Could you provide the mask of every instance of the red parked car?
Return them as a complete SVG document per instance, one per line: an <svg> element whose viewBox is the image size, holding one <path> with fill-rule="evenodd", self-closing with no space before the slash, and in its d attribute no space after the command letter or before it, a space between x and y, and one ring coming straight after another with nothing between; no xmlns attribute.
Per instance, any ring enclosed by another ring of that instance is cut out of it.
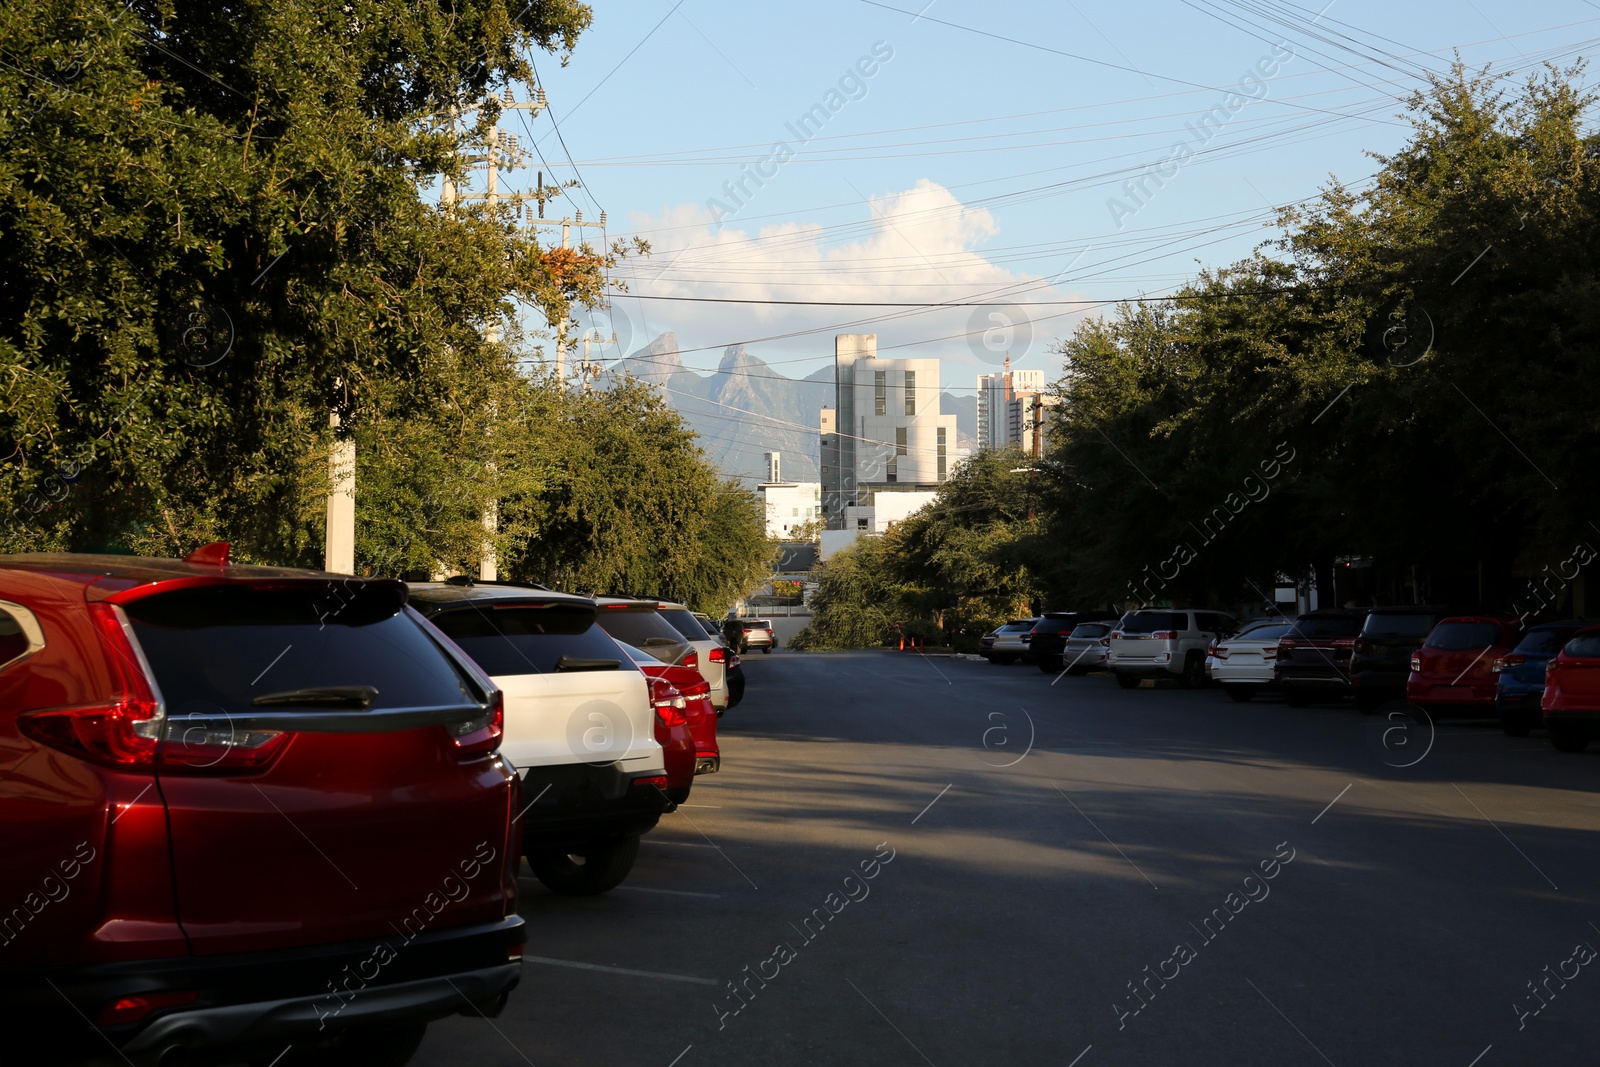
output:
<svg viewBox="0 0 1600 1067"><path fill-rule="evenodd" d="M1582 752L1600 729L1600 627L1591 627L1577 631L1548 665L1542 704L1545 725L1552 745L1562 752Z"/></svg>
<svg viewBox="0 0 1600 1067"><path fill-rule="evenodd" d="M1519 642L1524 628L1516 616L1488 615L1467 615L1444 618L1430 631L1422 647L1412 655L1406 691L1407 702L1424 713L1436 718L1447 715L1496 718L1495 699L1498 681L1493 669L1495 661L1511 652Z"/></svg>
<svg viewBox="0 0 1600 1067"><path fill-rule="evenodd" d="M496 753L503 719L500 691L407 604L404 584L228 563L227 545L211 545L181 560L85 555L0 555L0 937L0 1010L12 1042L38 1035L56 1056L82 1051L141 1064L229 1056L264 1062L286 1051L370 1064L405 1064L431 1020L458 1013L497 1012L518 980L525 932L516 910L518 781Z"/></svg>
<svg viewBox="0 0 1600 1067"><path fill-rule="evenodd" d="M657 714L657 738L667 755L668 797L678 804L686 801L694 776L720 770L720 754L716 738L718 712L711 700L710 685L693 666L664 664L641 650L619 642L643 673L651 680L653 704Z"/></svg>

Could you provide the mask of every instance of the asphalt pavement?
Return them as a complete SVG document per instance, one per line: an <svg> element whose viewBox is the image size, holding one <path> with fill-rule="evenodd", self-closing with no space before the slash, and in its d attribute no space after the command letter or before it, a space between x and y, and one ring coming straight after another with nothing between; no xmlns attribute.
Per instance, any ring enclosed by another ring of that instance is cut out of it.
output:
<svg viewBox="0 0 1600 1067"><path fill-rule="evenodd" d="M531 928L522 982L501 1018L436 1022L413 1064L488 1067L925 1064L1174 1065L1593 1065L1600 1042L1599 753L1560 755L1539 735L1513 740L1486 723L1419 725L1403 714L1361 717L1351 705L1290 709L1274 698L1237 705L1216 689L1120 688L1107 675L1053 678L1032 668L889 653L779 653L747 659L747 698L720 722L723 771L697 779L689 804L648 835L631 879L603 898L560 899L525 876L521 909Z"/></svg>

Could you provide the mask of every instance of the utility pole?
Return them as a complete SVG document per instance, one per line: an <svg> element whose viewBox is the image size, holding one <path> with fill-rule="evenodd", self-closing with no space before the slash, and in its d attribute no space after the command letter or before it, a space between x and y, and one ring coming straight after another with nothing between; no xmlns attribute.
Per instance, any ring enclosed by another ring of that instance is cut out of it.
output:
<svg viewBox="0 0 1600 1067"><path fill-rule="evenodd" d="M571 229L591 228L604 230L606 223L606 212L602 211L599 222L584 222L582 210L577 210L573 217L565 217L559 220L545 220L543 216L545 197L541 195L536 198L539 204L539 218L530 221L535 228L553 229L559 226L562 233L562 249L571 249ZM556 349L556 373L558 385L564 390L566 379L567 323L564 319L559 325ZM542 194L544 188L541 171L539 185Z"/></svg>
<svg viewBox="0 0 1600 1067"><path fill-rule="evenodd" d="M517 169L526 157L515 135L502 129L497 123L490 131L485 153L478 155L467 155L466 160L472 170L482 164L486 169L485 191L481 193L460 193L454 182L446 179L441 190L441 204L447 208L464 201L483 200L492 213L499 205L498 173L500 169ZM509 86L503 95L493 94L483 103L498 102L501 112L520 110L535 115L546 107L545 91L540 87L530 100L518 102ZM497 560L491 540L486 536L482 549L479 567L479 580L492 581L497 579ZM482 521L487 535L492 535L497 528L497 502L492 500L485 506ZM462 108L452 108L448 126L452 132L463 113L480 110L484 104ZM500 342L499 324L491 320L485 330L485 339L491 343ZM516 193L509 198L520 210L525 194ZM541 171L540 187L533 196L540 197L541 214L544 194ZM496 472L492 461L488 466L491 476Z"/></svg>

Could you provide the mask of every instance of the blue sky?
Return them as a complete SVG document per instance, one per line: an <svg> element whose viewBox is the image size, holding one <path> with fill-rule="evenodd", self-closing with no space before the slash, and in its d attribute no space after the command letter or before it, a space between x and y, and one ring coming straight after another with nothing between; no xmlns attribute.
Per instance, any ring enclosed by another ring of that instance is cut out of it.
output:
<svg viewBox="0 0 1600 1067"><path fill-rule="evenodd" d="M605 208L609 237L646 237L655 253L618 271L634 295L616 298L611 322L628 352L673 329L690 367L711 369L734 342L796 378L830 361L834 332L878 332L882 355L941 357L946 387L966 390L1009 349L1015 365L1060 370L1047 345L1096 308L1079 302L1169 292L1201 267L1235 261L1272 236L1272 207L1313 196L1331 178L1357 185L1376 168L1366 153L1392 151L1406 138L1401 100L1459 53L1467 63L1523 72L1551 56L1566 64L1600 43L1600 8L1583 0L1382 3L1352 0L1302 7L1283 0L1157 0L1143 6L1009 0L825 0L809 4L733 3L720 0L596 0L594 24L564 69L551 57L536 58L551 110L505 124L543 156L501 184L530 189L536 177L584 180L568 205L593 220ZM977 301L991 306L928 309L918 304Z"/></svg>

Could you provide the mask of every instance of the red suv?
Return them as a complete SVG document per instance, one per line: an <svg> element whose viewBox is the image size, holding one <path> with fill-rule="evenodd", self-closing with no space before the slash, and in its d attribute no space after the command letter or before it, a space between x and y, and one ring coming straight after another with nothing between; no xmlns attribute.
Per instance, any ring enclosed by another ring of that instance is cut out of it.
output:
<svg viewBox="0 0 1600 1067"><path fill-rule="evenodd" d="M0 829L7 857L0 867L0 1007L13 1035L46 1034L54 1054L107 1051L141 1065L220 1051L264 1062L293 1045L296 1056L321 1050L346 1062L404 1064L431 1020L458 1013L497 1012L519 979L525 925L515 912L518 784L497 753L502 719L500 691L407 603L404 584L228 563L226 545L212 545L183 561L88 555L0 555Z"/></svg>
<svg viewBox="0 0 1600 1067"><path fill-rule="evenodd" d="M1445 715L1496 718L1495 699L1498 681L1493 669L1496 660L1510 653L1519 642L1524 628L1516 616L1486 615L1464 615L1442 619L1430 632L1422 647L1411 656L1405 699L1414 707L1436 718Z"/></svg>
<svg viewBox="0 0 1600 1067"><path fill-rule="evenodd" d="M1542 704L1544 720L1552 745L1562 752L1582 752L1600 731L1600 627L1591 627L1577 631L1548 665Z"/></svg>

